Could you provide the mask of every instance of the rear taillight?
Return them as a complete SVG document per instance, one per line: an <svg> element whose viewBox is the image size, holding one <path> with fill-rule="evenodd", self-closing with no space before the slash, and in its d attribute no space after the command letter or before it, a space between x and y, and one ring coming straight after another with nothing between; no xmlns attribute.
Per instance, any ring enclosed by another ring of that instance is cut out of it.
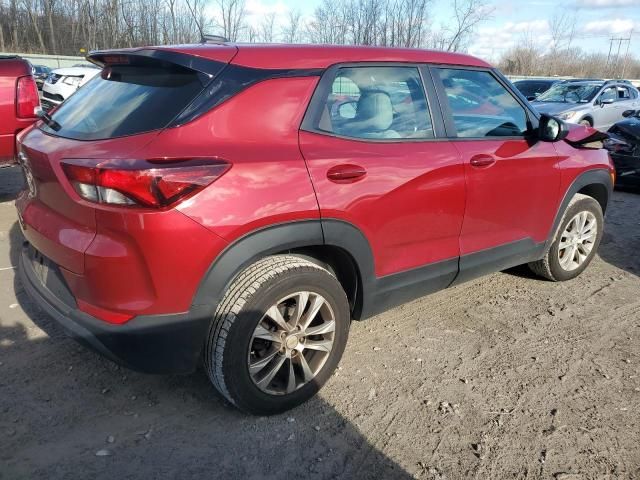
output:
<svg viewBox="0 0 640 480"><path fill-rule="evenodd" d="M40 106L38 91L35 81L32 76L18 77L16 89L16 113L19 118L32 118L36 116L35 109Z"/></svg>
<svg viewBox="0 0 640 480"><path fill-rule="evenodd" d="M163 160L122 160L103 162L95 166L95 161L83 160L67 160L62 163L64 173L79 196L88 201L101 204L155 208L164 208L169 207L200 191L224 174L231 167L228 163L215 159L195 159Z"/></svg>

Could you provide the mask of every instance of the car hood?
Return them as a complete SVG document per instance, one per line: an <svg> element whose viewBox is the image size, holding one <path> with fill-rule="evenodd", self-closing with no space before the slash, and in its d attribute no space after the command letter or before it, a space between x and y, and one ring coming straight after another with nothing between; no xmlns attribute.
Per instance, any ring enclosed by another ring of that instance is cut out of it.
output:
<svg viewBox="0 0 640 480"><path fill-rule="evenodd" d="M99 73L100 73L100 69L79 67L69 67L67 68L61 68L53 70L52 73L62 76L87 76L92 77Z"/></svg>
<svg viewBox="0 0 640 480"><path fill-rule="evenodd" d="M565 122L564 124L568 131L568 133L565 139L567 142L575 146L580 146L596 142L600 142L608 138L608 134L600 131L590 126L576 124Z"/></svg>
<svg viewBox="0 0 640 480"><path fill-rule="evenodd" d="M586 104L577 104L554 102L540 102L534 101L530 103L538 112L547 114L551 115L555 115L566 112L571 111L577 111L585 109Z"/></svg>

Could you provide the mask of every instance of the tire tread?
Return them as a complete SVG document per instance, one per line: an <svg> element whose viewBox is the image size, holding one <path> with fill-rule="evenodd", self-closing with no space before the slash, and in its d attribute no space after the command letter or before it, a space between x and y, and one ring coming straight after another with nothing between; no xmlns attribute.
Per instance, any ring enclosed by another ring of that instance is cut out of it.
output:
<svg viewBox="0 0 640 480"><path fill-rule="evenodd" d="M576 193L567 206L564 212L561 220L555 233L553 238L542 259L529 263L528 266L534 274L554 282L560 281L560 279L555 276L550 265L550 253L552 245L556 242L557 238L565 224L567 215L573 205L583 200L588 199L597 203L592 197L584 194Z"/></svg>
<svg viewBox="0 0 640 480"><path fill-rule="evenodd" d="M254 263L243 271L233 280L219 304L210 325L205 348L204 362L207 373L216 389L234 406L239 407L226 386L223 366L226 337L244 306L264 285L294 270L320 270L330 275L332 274L321 266L306 259L290 254L268 256Z"/></svg>

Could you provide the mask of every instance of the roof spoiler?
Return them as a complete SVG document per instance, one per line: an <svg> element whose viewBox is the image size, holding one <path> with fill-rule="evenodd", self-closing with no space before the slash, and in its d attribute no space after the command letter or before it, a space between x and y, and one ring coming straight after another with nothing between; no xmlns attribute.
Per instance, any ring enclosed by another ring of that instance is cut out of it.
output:
<svg viewBox="0 0 640 480"><path fill-rule="evenodd" d="M85 57L88 61L102 68L109 65L128 65L136 62L153 61L164 62L181 66L187 68L212 76L216 76L227 63L186 54L176 51L162 49L148 48L140 49L115 50L97 51L92 51Z"/></svg>

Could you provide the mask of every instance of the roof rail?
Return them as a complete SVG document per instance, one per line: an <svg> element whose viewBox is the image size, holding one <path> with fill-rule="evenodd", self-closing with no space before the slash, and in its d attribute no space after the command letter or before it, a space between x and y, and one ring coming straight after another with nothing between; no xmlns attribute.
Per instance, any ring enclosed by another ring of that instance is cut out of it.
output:
<svg viewBox="0 0 640 480"><path fill-rule="evenodd" d="M614 83L619 83L630 84L631 86L631 82L629 80L619 79L613 79L606 81L605 84Z"/></svg>
<svg viewBox="0 0 640 480"><path fill-rule="evenodd" d="M204 44L208 43L215 44L224 44L229 42L229 40L228 39L224 37L219 35L203 34L201 39L201 43Z"/></svg>
<svg viewBox="0 0 640 480"><path fill-rule="evenodd" d="M565 83L584 82L595 81L604 82L604 79L598 78L574 78L572 79L566 79L562 81Z"/></svg>
<svg viewBox="0 0 640 480"><path fill-rule="evenodd" d="M11 59L22 58L17 55L0 55L0 59Z"/></svg>

